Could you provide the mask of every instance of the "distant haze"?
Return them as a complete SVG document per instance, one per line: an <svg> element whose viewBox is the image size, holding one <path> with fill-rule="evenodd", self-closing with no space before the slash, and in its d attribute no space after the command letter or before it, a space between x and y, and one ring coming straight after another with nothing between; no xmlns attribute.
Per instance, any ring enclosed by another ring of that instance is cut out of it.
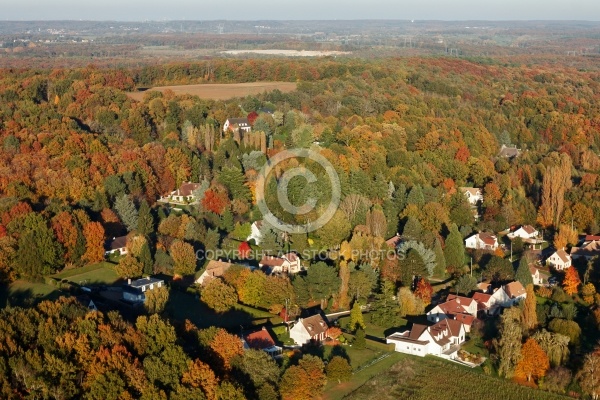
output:
<svg viewBox="0 0 600 400"><path fill-rule="evenodd" d="M128 21L161 20L317 20L349 19L451 20L579 20L600 21L600 0L595 0L395 0L365 0L361 1L321 0L288 1L284 0L261 0L252 2L239 0L107 0L100 1L87 0L0 0L0 20L113 20Z"/></svg>

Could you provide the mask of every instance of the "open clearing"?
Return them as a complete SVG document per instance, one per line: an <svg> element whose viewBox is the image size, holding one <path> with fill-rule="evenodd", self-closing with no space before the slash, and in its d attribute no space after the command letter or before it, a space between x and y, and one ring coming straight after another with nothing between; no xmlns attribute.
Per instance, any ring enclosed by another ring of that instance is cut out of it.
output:
<svg viewBox="0 0 600 400"><path fill-rule="evenodd" d="M244 97L248 95L254 95L270 91L277 89L285 93L296 90L296 83L292 82L251 82L247 83L225 84L204 84L186 85L164 86L154 87L144 91L126 93L129 97L137 101L142 101L145 93L149 91L158 91L163 93L167 90L171 90L177 95L183 95L185 94L198 96L203 99L226 100L237 97Z"/></svg>

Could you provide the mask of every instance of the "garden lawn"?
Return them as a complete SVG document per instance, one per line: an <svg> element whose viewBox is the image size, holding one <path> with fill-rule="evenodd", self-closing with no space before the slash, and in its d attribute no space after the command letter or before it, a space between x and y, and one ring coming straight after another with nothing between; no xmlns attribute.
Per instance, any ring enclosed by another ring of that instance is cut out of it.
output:
<svg viewBox="0 0 600 400"><path fill-rule="evenodd" d="M82 285L101 284L112 285L118 281L119 277L115 271L113 264L104 261L96 264L93 264L78 268L70 269L54 275L50 277L60 280L65 279L76 284Z"/></svg>
<svg viewBox="0 0 600 400"><path fill-rule="evenodd" d="M383 327L370 323L370 314L366 313L362 315L366 326L365 331L368 336L377 338L384 339L386 336L385 332L392 327ZM349 315L339 318L339 326L343 329L345 329L350 319ZM409 322L405 319L401 319L399 325L392 328L400 330Z"/></svg>
<svg viewBox="0 0 600 400"><path fill-rule="evenodd" d="M201 302L197 296L190 293L175 290L171 290L169 300L166 307L166 311L177 321L184 321L187 319L194 323L198 328L207 328L211 326L217 326L239 331L241 325L247 328L253 325L258 325L266 323L270 321L272 325L277 325L283 322L279 316L260 310L240 304L235 305L233 309L222 314L218 314Z"/></svg>
<svg viewBox="0 0 600 400"><path fill-rule="evenodd" d="M16 306L30 306L39 301L47 299L53 300L59 297L61 293L58 289L44 283L23 281L19 280L12 283L8 286L3 286L0 291L0 305L4 306L8 304L9 300L11 305Z"/></svg>
<svg viewBox="0 0 600 400"><path fill-rule="evenodd" d="M353 391L349 385L346 396L327 396L333 400L342 398L351 400L374 399L382 400L393 399L428 400L434 399L489 400L524 400L528 399L545 400L567 399L568 397L558 395L522 386L511 381L482 374L480 368L472 369L430 356L423 358L399 354L401 361L386 369L378 368L379 373L357 389ZM353 377L353 381L358 378Z"/></svg>

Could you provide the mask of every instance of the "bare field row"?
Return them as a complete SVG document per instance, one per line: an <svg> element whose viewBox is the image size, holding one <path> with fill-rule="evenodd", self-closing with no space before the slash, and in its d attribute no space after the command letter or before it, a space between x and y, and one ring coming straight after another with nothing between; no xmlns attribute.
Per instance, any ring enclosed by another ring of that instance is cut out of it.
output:
<svg viewBox="0 0 600 400"><path fill-rule="evenodd" d="M292 82L252 82L248 83L224 84L204 84L186 85L166 86L154 87L144 91L130 92L126 95L137 101L142 101L145 93L148 91L155 91L164 92L168 90L172 91L177 95L189 94L198 96L203 99L224 100L230 99L236 97L244 97L248 95L254 95L277 89L285 93L296 90L296 83Z"/></svg>

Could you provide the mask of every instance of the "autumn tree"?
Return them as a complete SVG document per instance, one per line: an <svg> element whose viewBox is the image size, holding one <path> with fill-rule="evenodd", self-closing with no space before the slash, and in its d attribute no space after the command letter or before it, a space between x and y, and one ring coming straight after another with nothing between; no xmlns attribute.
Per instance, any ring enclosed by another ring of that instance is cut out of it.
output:
<svg viewBox="0 0 600 400"><path fill-rule="evenodd" d="M196 266L196 254L192 245L176 239L170 247L169 252L173 260L175 274L180 276L191 275L195 272Z"/></svg>
<svg viewBox="0 0 600 400"><path fill-rule="evenodd" d="M532 282L526 286L526 298L525 298L522 316L523 324L526 330L531 330L535 328L538 324L536 309L537 302L536 297L534 292L534 288Z"/></svg>
<svg viewBox="0 0 600 400"><path fill-rule="evenodd" d="M216 355L219 367L225 371L229 371L231 367L231 362L235 356L242 355L243 353L243 345L238 336L230 334L223 329L219 328L216 334L210 343L210 350Z"/></svg>
<svg viewBox="0 0 600 400"><path fill-rule="evenodd" d="M327 363L326 371L327 379L331 381L337 381L338 383L349 380L352 374L352 368L348 362L347 359L340 356L335 356Z"/></svg>
<svg viewBox="0 0 600 400"><path fill-rule="evenodd" d="M577 230L573 229L567 224L561 224L556 235L555 234L553 245L558 250L563 249L568 245L572 246L577 244L578 239L578 235Z"/></svg>
<svg viewBox="0 0 600 400"><path fill-rule="evenodd" d="M565 153L561 153L556 163L545 171L543 178L541 205L539 209L537 221L544 227L553 226L558 227L564 208L564 196L566 191L570 189L572 184L571 179L572 165L570 156Z"/></svg>
<svg viewBox="0 0 600 400"><path fill-rule="evenodd" d="M431 285L427 279L421 278L418 282L414 293L417 298L421 299L421 300L426 307L431 303L431 298L433 294L433 289Z"/></svg>
<svg viewBox="0 0 600 400"><path fill-rule="evenodd" d="M287 369L281 379L279 388L283 400L310 400L320 396L321 392L327 381L326 375L323 373L324 367L323 361L318 357L310 355L306 355L299 361L298 366L294 365Z"/></svg>
<svg viewBox="0 0 600 400"><path fill-rule="evenodd" d="M521 358L515 369L515 376L519 378L523 378L528 381L535 380L544 377L547 371L550 367L549 359L545 352L533 338L529 338L521 348Z"/></svg>
<svg viewBox="0 0 600 400"><path fill-rule="evenodd" d="M193 388L200 388L208 400L217 400L216 392L219 381L212 369L206 364L198 359L192 361L188 361L187 371L184 372L181 380L183 384L191 386Z"/></svg>
<svg viewBox="0 0 600 400"><path fill-rule="evenodd" d="M90 263L101 262L104 258L104 248L105 234L104 229L99 222L89 222L84 225L83 232L86 243L86 251L82 257L85 262Z"/></svg>
<svg viewBox="0 0 600 400"><path fill-rule="evenodd" d="M411 291L408 287L401 287L398 292L397 299L399 306L399 314L402 318L407 315L418 315L423 313L424 309L424 305L421 299L416 297Z"/></svg>
<svg viewBox="0 0 600 400"><path fill-rule="evenodd" d="M133 278L138 277L142 275L143 267L139 261L134 257L130 255L126 255L120 259L118 263L115 267L115 270L120 277L127 278Z"/></svg>
<svg viewBox="0 0 600 400"><path fill-rule="evenodd" d="M346 309L349 307L350 301L348 293L349 291L349 285L351 273L346 260L341 260L339 263L340 290L339 293L339 307L342 309Z"/></svg>
<svg viewBox="0 0 600 400"><path fill-rule="evenodd" d="M564 279L563 280L563 286L564 290L568 295L572 295L576 294L581 283L577 270L572 266L566 270Z"/></svg>
<svg viewBox="0 0 600 400"><path fill-rule="evenodd" d="M505 309L500 318L499 331L499 339L495 342L499 361L498 372L500 376L511 377L517 364L520 360L521 350L522 329L521 320L521 311L516 307Z"/></svg>
<svg viewBox="0 0 600 400"><path fill-rule="evenodd" d="M580 385L584 392L592 397L592 399L598 399L600 396L600 352L597 346L593 352L586 354L584 358L584 362L576 377Z"/></svg>
<svg viewBox="0 0 600 400"><path fill-rule="evenodd" d="M148 313L152 314L161 313L164 309L169 299L169 289L164 285L160 287L156 287L153 289L145 292L145 297L144 306Z"/></svg>
<svg viewBox="0 0 600 400"><path fill-rule="evenodd" d="M202 286L200 294L201 301L207 305L210 308L214 310L218 313L222 313L231 309L238 301L238 296L235 289L219 279L215 278L210 280Z"/></svg>

